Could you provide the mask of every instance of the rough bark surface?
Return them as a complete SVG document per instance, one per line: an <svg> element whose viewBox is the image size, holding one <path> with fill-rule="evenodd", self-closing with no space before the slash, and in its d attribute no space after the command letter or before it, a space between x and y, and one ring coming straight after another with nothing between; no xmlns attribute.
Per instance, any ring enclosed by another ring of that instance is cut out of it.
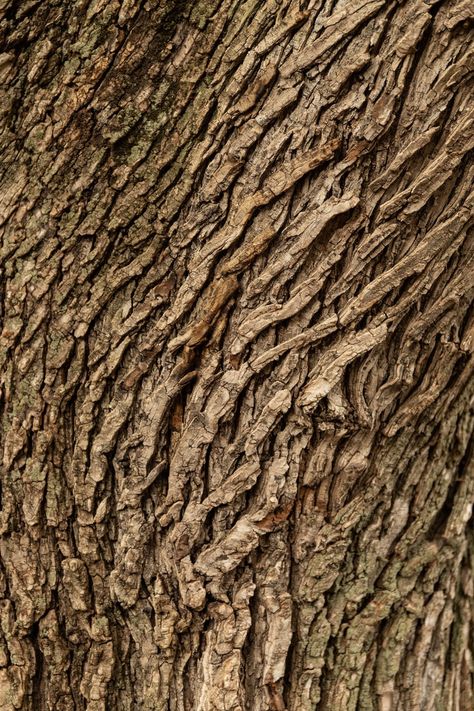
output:
<svg viewBox="0 0 474 711"><path fill-rule="evenodd" d="M162 711L469 711L473 710L473 344L473 6L470 0L201 0L189 3L177 0L1 0L1 316L0 709L4 711Z"/></svg>

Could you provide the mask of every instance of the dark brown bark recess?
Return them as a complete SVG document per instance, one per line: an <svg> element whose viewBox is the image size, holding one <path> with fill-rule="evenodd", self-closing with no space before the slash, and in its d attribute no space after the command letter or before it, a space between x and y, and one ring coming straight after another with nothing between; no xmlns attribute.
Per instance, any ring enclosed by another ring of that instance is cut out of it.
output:
<svg viewBox="0 0 474 711"><path fill-rule="evenodd" d="M55 711L467 711L473 710L473 373L473 69L472 0L39 0L0 0L1 148L1 297L0 710Z"/></svg>

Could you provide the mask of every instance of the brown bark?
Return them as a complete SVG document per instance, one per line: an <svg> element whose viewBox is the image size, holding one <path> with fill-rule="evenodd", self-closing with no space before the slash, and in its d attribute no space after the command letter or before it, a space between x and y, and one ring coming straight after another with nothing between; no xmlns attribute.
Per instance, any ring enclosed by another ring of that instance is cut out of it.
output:
<svg viewBox="0 0 474 711"><path fill-rule="evenodd" d="M2 293L1 297L0 710L339 711L467 711L473 709L473 340L473 209L472 4L467 0L280 0L124 1L110 0L0 0Z"/></svg>

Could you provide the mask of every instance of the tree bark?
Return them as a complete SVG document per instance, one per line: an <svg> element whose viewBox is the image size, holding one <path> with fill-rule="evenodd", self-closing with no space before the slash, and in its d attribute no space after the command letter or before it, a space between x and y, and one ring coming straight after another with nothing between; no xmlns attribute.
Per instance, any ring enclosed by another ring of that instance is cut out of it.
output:
<svg viewBox="0 0 474 711"><path fill-rule="evenodd" d="M179 0L1 0L1 308L0 709L36 711L471 711L473 707L473 344L473 93L472 4L469 0L201 0L190 3Z"/></svg>

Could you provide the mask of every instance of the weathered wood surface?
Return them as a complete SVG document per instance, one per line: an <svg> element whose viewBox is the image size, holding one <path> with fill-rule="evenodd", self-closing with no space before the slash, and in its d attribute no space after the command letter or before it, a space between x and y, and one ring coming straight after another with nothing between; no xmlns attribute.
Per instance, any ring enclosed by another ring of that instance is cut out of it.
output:
<svg viewBox="0 0 474 711"><path fill-rule="evenodd" d="M0 709L36 711L473 711L473 338L473 5L467 0L309 0L108 1L104 0L1 0L1 316Z"/></svg>

